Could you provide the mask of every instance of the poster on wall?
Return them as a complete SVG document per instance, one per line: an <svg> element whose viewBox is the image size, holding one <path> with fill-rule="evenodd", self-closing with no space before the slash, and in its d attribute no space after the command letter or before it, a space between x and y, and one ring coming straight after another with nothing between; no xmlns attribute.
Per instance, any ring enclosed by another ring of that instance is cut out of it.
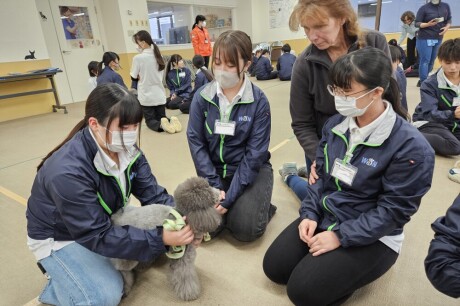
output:
<svg viewBox="0 0 460 306"><path fill-rule="evenodd" d="M90 21L87 7L65 6L59 6L60 14L66 41L71 48L81 48L94 47L100 44L99 40L94 39L91 25Z"/></svg>
<svg viewBox="0 0 460 306"><path fill-rule="evenodd" d="M293 8L297 2L297 0L269 0L269 28L275 28L288 27L289 19L292 12Z"/></svg>

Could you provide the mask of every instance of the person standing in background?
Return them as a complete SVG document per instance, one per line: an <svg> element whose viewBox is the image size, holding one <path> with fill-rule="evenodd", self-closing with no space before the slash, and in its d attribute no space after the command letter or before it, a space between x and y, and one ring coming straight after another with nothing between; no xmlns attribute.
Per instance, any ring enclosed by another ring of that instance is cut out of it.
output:
<svg viewBox="0 0 460 306"><path fill-rule="evenodd" d="M419 68L419 73L420 79L417 85L419 88L423 81L427 78L429 73L432 69L437 55L437 52L442 42L443 36L451 26L452 18L450 7L447 3L444 3L439 0L431 0L430 2L420 7L416 14L415 26L420 28L418 32L416 44L420 63Z"/></svg>
<svg viewBox="0 0 460 306"><path fill-rule="evenodd" d="M416 49L416 34L418 29L415 25L415 14L411 11L405 11L400 18L403 23L401 27L401 34L398 40L397 44L399 47L407 35L407 41L406 52L407 57L405 63L403 63L405 69L413 66L416 62L415 47Z"/></svg>
<svg viewBox="0 0 460 306"><path fill-rule="evenodd" d="M195 55L201 55L205 60L205 67L208 68L209 66L209 59L212 54L212 49L210 37L207 29L206 28L206 18L202 15L197 15L195 19L195 23L192 27L191 36L192 43L194 50Z"/></svg>

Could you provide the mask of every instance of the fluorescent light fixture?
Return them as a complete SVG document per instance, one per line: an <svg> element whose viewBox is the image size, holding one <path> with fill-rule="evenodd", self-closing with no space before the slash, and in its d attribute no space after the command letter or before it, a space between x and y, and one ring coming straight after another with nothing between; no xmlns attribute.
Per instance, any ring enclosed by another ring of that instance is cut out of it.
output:
<svg viewBox="0 0 460 306"><path fill-rule="evenodd" d="M394 1L383 1L382 4L392 3ZM369 5L373 6L376 6L378 4L376 3L373 3Z"/></svg>

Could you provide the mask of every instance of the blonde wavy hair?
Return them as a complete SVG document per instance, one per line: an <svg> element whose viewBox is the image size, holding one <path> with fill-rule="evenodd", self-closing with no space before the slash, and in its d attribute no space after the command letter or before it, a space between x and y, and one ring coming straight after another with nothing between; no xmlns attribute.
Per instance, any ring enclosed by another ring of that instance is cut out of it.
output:
<svg viewBox="0 0 460 306"><path fill-rule="evenodd" d="M358 17L356 13L348 0L299 0L295 6L289 20L289 26L292 31L298 31L300 26L308 20L326 21L329 17L346 20L345 21L343 28L345 35L349 37L358 37L359 47L364 47L366 44L361 28L358 22Z"/></svg>

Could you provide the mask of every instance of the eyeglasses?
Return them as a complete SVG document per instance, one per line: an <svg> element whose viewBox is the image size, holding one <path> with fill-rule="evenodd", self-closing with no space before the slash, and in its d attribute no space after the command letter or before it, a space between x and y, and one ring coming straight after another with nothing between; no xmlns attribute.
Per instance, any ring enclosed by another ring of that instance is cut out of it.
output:
<svg viewBox="0 0 460 306"><path fill-rule="evenodd" d="M334 85L332 85L328 84L327 87L328 92L333 96L340 96L345 98L345 100L352 100L348 98L356 98L350 96L366 91L371 91L368 89L366 89L352 93L346 94L345 93L342 89Z"/></svg>

